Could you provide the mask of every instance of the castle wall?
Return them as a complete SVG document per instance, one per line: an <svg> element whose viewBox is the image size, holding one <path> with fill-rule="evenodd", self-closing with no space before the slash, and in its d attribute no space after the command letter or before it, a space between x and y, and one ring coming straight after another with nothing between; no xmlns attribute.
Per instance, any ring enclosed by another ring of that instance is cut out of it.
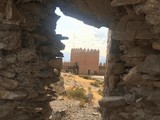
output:
<svg viewBox="0 0 160 120"><path fill-rule="evenodd" d="M98 72L99 60L99 51L95 50L78 49L77 49L72 49L71 52L71 63L74 64L77 62L79 66L79 73L82 74L88 74L89 70L90 72L90 74L94 74L94 73Z"/></svg>

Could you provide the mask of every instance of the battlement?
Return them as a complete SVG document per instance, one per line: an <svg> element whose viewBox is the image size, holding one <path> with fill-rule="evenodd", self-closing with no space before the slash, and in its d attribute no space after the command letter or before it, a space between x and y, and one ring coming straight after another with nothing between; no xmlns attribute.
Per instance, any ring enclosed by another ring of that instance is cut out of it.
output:
<svg viewBox="0 0 160 120"><path fill-rule="evenodd" d="M87 53L92 54L96 53L99 54L99 50L93 49L88 49L76 48L72 48L71 51L71 53L74 53L72 54L77 53Z"/></svg>

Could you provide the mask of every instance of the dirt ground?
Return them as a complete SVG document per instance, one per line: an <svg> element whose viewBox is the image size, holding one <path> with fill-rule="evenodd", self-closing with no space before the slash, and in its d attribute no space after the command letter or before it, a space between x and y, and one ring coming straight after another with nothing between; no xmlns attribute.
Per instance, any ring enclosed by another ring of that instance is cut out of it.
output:
<svg viewBox="0 0 160 120"><path fill-rule="evenodd" d="M81 107L79 106L80 102L81 101L70 99L64 96L60 96L59 99L52 102L50 104L53 109L52 115L51 115L50 119L53 120L101 120L101 115L98 109L99 107L98 102L101 98L102 97L99 92L103 90L102 85L98 86L99 87L90 84L93 83L98 79L93 78L89 79L83 79L85 78L78 76L80 75L74 75L70 73L61 73L61 75L63 78L64 82L64 86L66 90L75 87L81 87L85 89L86 93L86 94L91 93L93 94L93 96L91 104L90 103L86 103L85 107Z"/></svg>
<svg viewBox="0 0 160 120"><path fill-rule="evenodd" d="M80 75L74 75L70 73L62 73L61 76L63 77L64 81L65 90L66 89L68 89L72 87L78 87L76 86L81 87L82 87L87 91L85 92L89 92L89 90L90 88L90 92L93 94L93 98L92 102L96 105L98 105L98 102L102 97L99 93L98 91L102 91L103 89L101 84L100 87L96 87L90 84L96 81L94 80L96 79L83 79L85 78L78 76Z"/></svg>

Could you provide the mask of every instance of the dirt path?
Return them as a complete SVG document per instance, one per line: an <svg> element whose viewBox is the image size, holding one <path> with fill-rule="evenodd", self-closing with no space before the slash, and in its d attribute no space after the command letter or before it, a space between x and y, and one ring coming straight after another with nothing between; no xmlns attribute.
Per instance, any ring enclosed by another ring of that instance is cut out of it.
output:
<svg viewBox="0 0 160 120"><path fill-rule="evenodd" d="M53 120L101 120L101 116L97 108L93 106L89 105L86 105L86 107L79 107L79 101L71 100L63 101L65 100L61 101L58 100L56 101L51 102L51 107L55 110L52 113L53 118L50 119Z"/></svg>

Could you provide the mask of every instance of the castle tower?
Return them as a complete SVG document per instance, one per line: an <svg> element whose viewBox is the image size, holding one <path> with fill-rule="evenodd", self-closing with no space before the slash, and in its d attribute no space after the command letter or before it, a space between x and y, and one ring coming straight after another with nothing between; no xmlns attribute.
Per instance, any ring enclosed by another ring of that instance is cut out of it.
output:
<svg viewBox="0 0 160 120"><path fill-rule="evenodd" d="M79 74L96 74L98 72L99 62L99 50L94 50L90 49L92 50L86 49L88 50L84 49L81 49L82 48L78 49L72 49L71 52L71 60L70 60L72 64L78 64L79 68Z"/></svg>

